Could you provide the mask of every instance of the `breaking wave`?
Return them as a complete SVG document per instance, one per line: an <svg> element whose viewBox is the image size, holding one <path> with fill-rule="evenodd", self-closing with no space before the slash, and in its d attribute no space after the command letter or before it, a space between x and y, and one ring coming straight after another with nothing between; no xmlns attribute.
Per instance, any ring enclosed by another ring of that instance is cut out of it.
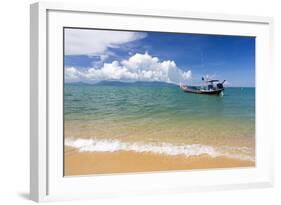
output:
<svg viewBox="0 0 281 205"><path fill-rule="evenodd" d="M161 143L155 143L133 142L123 142L119 140L99 139L86 139L78 138L80 139L69 138L65 138L65 145L71 147L78 149L81 152L107 152L128 151L132 151L142 153L149 153L170 155L174 156L176 155L193 156L197 156L206 154L212 157L217 157L222 156L235 159L255 161L254 157L251 156L251 149L247 147L229 147L231 146L214 147L209 145L195 144L183 144Z"/></svg>

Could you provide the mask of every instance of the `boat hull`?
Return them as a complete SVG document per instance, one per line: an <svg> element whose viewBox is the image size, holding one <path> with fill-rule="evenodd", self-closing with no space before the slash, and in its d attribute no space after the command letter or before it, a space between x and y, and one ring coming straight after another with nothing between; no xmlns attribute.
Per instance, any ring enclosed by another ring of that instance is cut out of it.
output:
<svg viewBox="0 0 281 205"><path fill-rule="evenodd" d="M221 94L222 93L224 89L210 90L199 90L193 89L186 87L181 87L181 88L184 92L198 94L209 95L213 95L217 96Z"/></svg>

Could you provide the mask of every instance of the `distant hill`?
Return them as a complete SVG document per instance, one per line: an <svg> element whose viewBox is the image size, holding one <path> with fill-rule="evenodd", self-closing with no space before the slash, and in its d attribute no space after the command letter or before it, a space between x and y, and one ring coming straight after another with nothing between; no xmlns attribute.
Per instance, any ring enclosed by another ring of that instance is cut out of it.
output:
<svg viewBox="0 0 281 205"><path fill-rule="evenodd" d="M137 81L133 82L117 81L100 81L96 83L74 82L67 82L64 84L77 85L83 85L92 86L99 85L120 86L126 86L130 85L137 86L171 86L177 86L177 85L169 83L164 82L152 81L153 82L145 81Z"/></svg>
<svg viewBox="0 0 281 205"><path fill-rule="evenodd" d="M93 85L93 84L82 82L66 82L63 84L72 85L90 85L88 86L92 85Z"/></svg>

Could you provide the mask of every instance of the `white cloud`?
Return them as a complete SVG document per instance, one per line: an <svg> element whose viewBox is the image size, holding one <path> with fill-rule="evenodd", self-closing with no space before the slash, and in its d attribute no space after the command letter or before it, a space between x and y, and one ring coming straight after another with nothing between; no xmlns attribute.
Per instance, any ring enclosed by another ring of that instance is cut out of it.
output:
<svg viewBox="0 0 281 205"><path fill-rule="evenodd" d="M122 44L132 42L144 38L148 35L146 33L138 32L116 31L97 30L87 29L65 29L65 55L87 55L91 56L95 55L102 56L102 58L107 56L107 52L108 48L118 48Z"/></svg>
<svg viewBox="0 0 281 205"><path fill-rule="evenodd" d="M143 54L136 53L127 60L120 61L114 61L111 63L105 63L99 68L92 67L87 70L81 70L73 67L69 67L65 68L65 78L67 82L76 82L80 81L89 82L94 82L104 80L136 81L156 81L179 84L187 82L191 77L191 70L185 71L178 68L173 60L160 61L157 57L153 57L147 53Z"/></svg>

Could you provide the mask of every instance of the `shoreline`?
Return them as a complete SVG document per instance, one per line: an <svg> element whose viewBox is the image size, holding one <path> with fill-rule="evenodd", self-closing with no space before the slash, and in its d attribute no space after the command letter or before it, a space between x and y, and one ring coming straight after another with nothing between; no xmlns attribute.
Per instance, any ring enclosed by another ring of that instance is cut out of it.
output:
<svg viewBox="0 0 281 205"><path fill-rule="evenodd" d="M142 153L131 151L102 152L79 152L77 149L66 146L64 156L64 176L70 176L98 174L106 174L129 173L151 172L168 171L178 171L198 169L228 168L247 167L255 167L255 162L253 161L235 159L219 156L221 157L212 157L206 154L188 157L181 155L172 156L160 154L148 153Z"/></svg>

